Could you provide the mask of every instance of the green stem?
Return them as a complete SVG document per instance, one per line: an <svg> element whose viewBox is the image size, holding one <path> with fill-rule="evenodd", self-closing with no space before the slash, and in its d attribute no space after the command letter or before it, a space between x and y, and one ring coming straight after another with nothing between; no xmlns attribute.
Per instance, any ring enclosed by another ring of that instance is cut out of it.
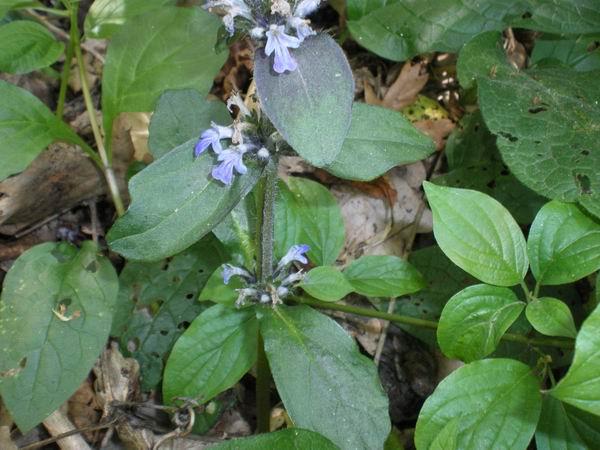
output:
<svg viewBox="0 0 600 450"><path fill-rule="evenodd" d="M536 281L536 284L534 288L533 294L532 294L534 298L538 298L539 295L540 285L539 281Z"/></svg>
<svg viewBox="0 0 600 450"><path fill-rule="evenodd" d="M528 287L524 281L525 280L521 280L520 285L523 290L527 302L530 302L531 300L531 294L528 288Z"/></svg>
<svg viewBox="0 0 600 450"><path fill-rule="evenodd" d="M257 265L256 269L258 281L262 284L266 284L271 281L273 273L274 224L275 216L275 203L277 188L277 161L271 160L267 165L257 187L258 203L258 208L260 212L257 218L257 224L256 228L257 234Z"/></svg>
<svg viewBox="0 0 600 450"><path fill-rule="evenodd" d="M70 15L70 11L57 9L41 6L33 6L32 9L39 11L45 12L49 14L55 15L61 17L69 17Z"/></svg>
<svg viewBox="0 0 600 450"><path fill-rule="evenodd" d="M65 61L62 69L60 86L57 109L56 110L56 115L59 119L63 119L64 107L66 96L68 83L70 72L71 62L74 54L73 41L69 39L66 50Z"/></svg>
<svg viewBox="0 0 600 450"><path fill-rule="evenodd" d="M383 319L402 324L418 326L433 329L437 328L438 322L401 315L378 311L344 304L324 302L304 296L300 297L296 296L291 299L298 303L305 304L323 309L335 310L367 317L371 317ZM548 346L567 349L573 349L573 340L549 338L531 338L521 335L510 333L505 333L502 337L503 340L522 343L527 345L538 346Z"/></svg>
<svg viewBox="0 0 600 450"><path fill-rule="evenodd" d="M270 382L271 376L267 358L264 348L264 343L259 330L258 335L258 348L256 368L256 393L257 415L257 429L258 433L267 433L270 429L270 412L271 408L270 397Z"/></svg>
<svg viewBox="0 0 600 450"><path fill-rule="evenodd" d="M81 49L79 31L77 21L77 14L79 6L79 1L71 1L71 22L70 35L78 65L81 85L84 99L94 137L100 157L102 163L101 168L104 173L112 199L118 215L123 215L125 211L114 172L110 163L109 158L105 149L92 100L89 87Z"/></svg>

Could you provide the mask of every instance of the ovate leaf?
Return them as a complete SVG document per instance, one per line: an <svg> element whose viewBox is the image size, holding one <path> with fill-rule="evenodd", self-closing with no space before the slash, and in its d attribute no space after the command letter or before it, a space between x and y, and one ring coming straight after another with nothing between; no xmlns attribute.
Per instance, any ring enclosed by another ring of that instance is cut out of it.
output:
<svg viewBox="0 0 600 450"><path fill-rule="evenodd" d="M362 103L354 103L352 109L352 118L351 125L341 150L332 164L326 167L327 171L341 178L365 181L371 180L380 176L393 167L418 161L427 157L435 150L433 141L419 131L400 113L387 109Z"/></svg>
<svg viewBox="0 0 600 450"><path fill-rule="evenodd" d="M528 262L525 239L517 223L503 206L491 197L477 191L437 186L429 182L425 182L424 187L433 213L434 233L438 245L451 260L464 270L484 282L501 286L511 286L522 282L528 268Z"/></svg>
<svg viewBox="0 0 600 450"><path fill-rule="evenodd" d="M44 148L53 142L60 140L82 145L81 139L71 130L69 126L60 120L39 100L33 95L27 91L4 81L0 80L0 142L0 180L24 170Z"/></svg>
<svg viewBox="0 0 600 450"><path fill-rule="evenodd" d="M158 100L149 128L149 148L156 160L172 149L192 139L199 139L202 132L210 127L212 121L222 125L227 125L232 121L224 102L205 100L198 91L191 89L166 91Z"/></svg>
<svg viewBox="0 0 600 450"><path fill-rule="evenodd" d="M222 305L214 305L197 317L176 343L167 362L163 384L163 395L167 402L171 402L174 397L185 397L198 398L202 403L207 402L220 393L234 385L255 363L257 353L258 323L254 308L247 308L240 310L228 308Z"/></svg>
<svg viewBox="0 0 600 450"><path fill-rule="evenodd" d="M274 308L261 308L260 326L270 367L279 393L288 412L295 425L322 434L341 449L370 448L382 448L391 427L388 412L388 401L382 390L376 368L371 360L360 354L354 341L338 324L328 317L306 306L291 307L281 306Z"/></svg>
<svg viewBox="0 0 600 450"><path fill-rule="evenodd" d="M32 0L0 0L0 19L3 19L7 12L11 10L29 7L39 6L39 2Z"/></svg>
<svg viewBox="0 0 600 450"><path fill-rule="evenodd" d="M59 58L64 49L64 44L56 40L52 34L43 26L34 21L20 20L0 26L0 42L4 43L0 47L0 72L5 72L21 74L26 73L49 66Z"/></svg>
<svg viewBox="0 0 600 450"><path fill-rule="evenodd" d="M584 35L576 37L565 38L550 35L537 38L531 56L531 63L534 64L538 63L542 64L548 61L557 61L570 66L579 71L595 70L600 69L600 50L595 44L600 37L599 35Z"/></svg>
<svg viewBox="0 0 600 450"><path fill-rule="evenodd" d="M320 266L309 271L302 282L298 286L300 287L310 295L320 300L334 302L340 300L354 290L353 286L349 283L345 276L336 268L329 266Z"/></svg>
<svg viewBox="0 0 600 450"><path fill-rule="evenodd" d="M233 307L239 295L236 290L245 287L245 282L239 277L232 277L227 285L226 283L225 285L222 274L224 268L220 267L213 272L199 296L197 301L208 301L221 304L226 306Z"/></svg>
<svg viewBox="0 0 600 450"><path fill-rule="evenodd" d="M543 334L551 336L562 336L576 338L577 332L573 317L569 308L565 303L555 298L543 297L532 301L527 305L526 312L527 319L536 330Z"/></svg>
<svg viewBox="0 0 600 450"><path fill-rule="evenodd" d="M289 177L287 187L281 182L280 191L276 209L275 234L275 254L279 257L283 256L293 244L305 244L310 245L309 258L315 265L329 265L334 263L339 255L345 239L344 224L339 206L336 200L326 187L314 181L296 177Z"/></svg>
<svg viewBox="0 0 600 450"><path fill-rule="evenodd" d="M0 393L12 417L24 434L47 417L73 394L87 375L107 342L118 289L118 279L115 271L109 260L98 255L98 248L90 241L85 241L80 250L68 244L48 243L36 246L22 254L13 265L5 278L0 306L0 378Z"/></svg>
<svg viewBox="0 0 600 450"><path fill-rule="evenodd" d="M549 395L544 395L542 410L535 436L535 440L538 450L585 450L600 447L600 418L563 403Z"/></svg>
<svg viewBox="0 0 600 450"><path fill-rule="evenodd" d="M327 439L319 434L311 431L298 428L290 428L279 431L245 438L236 439L224 442L210 448L213 450L263 450L267 449L288 450L335 450L338 448Z"/></svg>
<svg viewBox="0 0 600 450"><path fill-rule="evenodd" d="M304 158L319 168L332 163L340 151L350 125L354 88L353 77L348 63L339 45L328 34L323 33L316 36L307 38L297 50L290 50L299 65L295 71L278 74L272 70L273 56L267 57L262 49L256 50L254 66L254 76L261 107L287 142Z"/></svg>
<svg viewBox="0 0 600 450"><path fill-rule="evenodd" d="M600 371L600 307L597 307L584 322L577 336L573 362L566 375L551 392L553 396L564 402L596 415L600 415L600 379L597 375Z"/></svg>
<svg viewBox="0 0 600 450"><path fill-rule="evenodd" d="M213 83L213 79L225 61L227 53L215 51L216 35L221 23L215 16L199 8L178 8L165 6L157 13L150 13L132 18L122 30L114 36L109 45L103 75L102 106L104 125L107 143L110 144L113 120L120 112L144 112L153 110L155 103L164 90L194 88L203 96L207 95Z"/></svg>
<svg viewBox="0 0 600 450"><path fill-rule="evenodd" d="M374 255L363 256L351 263L344 271L345 277L359 294L372 297L396 297L416 292L425 287L425 281L423 277L414 266L398 257L394 256Z"/></svg>
<svg viewBox="0 0 600 450"><path fill-rule="evenodd" d="M249 162L246 175L236 176L232 186L227 186L213 179L210 174L216 159L207 152L195 159L192 151L196 142L192 140L176 148L133 177L130 181L129 186L132 202L126 214L117 220L108 234L107 238L112 249L129 259L155 261L178 253L191 245L212 230L246 194L258 180L261 170Z"/></svg>
<svg viewBox="0 0 600 450"><path fill-rule="evenodd" d="M496 450L507 450L526 449L534 433L541 408L540 381L534 376L530 367L520 362L509 359L490 359L471 363L456 370L442 381L431 396L425 401L418 418L415 434L416 449L423 450L429 449L436 437L450 422L455 421L457 428L456 440L458 449L471 449L488 448Z"/></svg>
<svg viewBox="0 0 600 450"><path fill-rule="evenodd" d="M119 31L125 22L136 16L152 11L156 14L161 14L164 10L164 6L177 4L176 0L95 0L90 9L85 19L84 26L86 36L93 38L109 38Z"/></svg>
<svg viewBox="0 0 600 450"><path fill-rule="evenodd" d="M494 351L503 335L518 317L525 306L509 288L480 284L468 287L455 295L449 300L442 312L437 331L437 338L441 349L447 357L458 359L468 362L483 358Z"/></svg>
<svg viewBox="0 0 600 450"><path fill-rule="evenodd" d="M528 241L528 250L531 267L533 273L539 283L552 285L565 284L575 281L592 273L600 268L600 224L581 211L576 205L553 201L545 205L539 212L531 226Z"/></svg>

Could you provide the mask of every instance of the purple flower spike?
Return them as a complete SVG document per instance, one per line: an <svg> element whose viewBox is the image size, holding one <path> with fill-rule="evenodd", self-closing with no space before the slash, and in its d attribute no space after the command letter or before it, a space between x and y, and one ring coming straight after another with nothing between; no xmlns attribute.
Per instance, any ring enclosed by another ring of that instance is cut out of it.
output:
<svg viewBox="0 0 600 450"><path fill-rule="evenodd" d="M224 284L228 284L232 276L239 276L247 279L251 277L250 273L244 269L239 267L228 264L223 265L222 275Z"/></svg>
<svg viewBox="0 0 600 450"><path fill-rule="evenodd" d="M250 149L250 145L240 145L236 146L232 146L220 152L218 158L219 164L213 168L212 173L213 178L217 179L227 185L231 185L234 176L233 172L234 168L240 174L244 174L247 172L247 168L243 162L243 155Z"/></svg>
<svg viewBox="0 0 600 450"><path fill-rule="evenodd" d="M210 128L203 132L199 141L195 147L194 154L196 158L205 151L208 147L212 146L213 151L218 154L223 150L220 141L222 139L227 139L233 137L233 128L220 126L213 122Z"/></svg>
<svg viewBox="0 0 600 450"><path fill-rule="evenodd" d="M311 248L307 245L293 245L288 251L284 257L279 261L278 265L278 269L280 269L295 261L299 262L307 265L308 261L305 255Z"/></svg>
<svg viewBox="0 0 600 450"><path fill-rule="evenodd" d="M265 54L268 56L275 52L273 69L278 73L284 73L286 70L293 71L297 69L297 63L288 50L290 48L298 48L301 42L301 40L295 37L285 34L285 27L282 25L276 25L272 24L266 33L267 37L267 41L265 49Z"/></svg>

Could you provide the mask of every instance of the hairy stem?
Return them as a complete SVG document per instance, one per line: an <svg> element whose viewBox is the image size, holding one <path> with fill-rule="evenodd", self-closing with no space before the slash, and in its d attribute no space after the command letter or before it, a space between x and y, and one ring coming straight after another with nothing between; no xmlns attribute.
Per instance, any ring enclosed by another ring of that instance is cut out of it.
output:
<svg viewBox="0 0 600 450"><path fill-rule="evenodd" d="M274 222L275 218L275 203L277 188L277 166L276 161L271 160L266 166L262 177L257 186L257 190L258 200L257 204L259 213L257 217L257 224L256 228L257 234L257 265L256 270L258 279L260 283L265 284L271 280L273 273Z"/></svg>
<svg viewBox="0 0 600 450"><path fill-rule="evenodd" d="M393 314L344 304L324 302L305 296L296 296L291 299L296 302L324 309L335 310L363 316L384 319L401 324L418 326L433 329L437 328L438 322L411 317L397 314ZM536 346L547 346L568 349L572 349L574 345L572 340L540 337L541 338L532 338L522 335L510 333L506 333L502 336L502 340L522 343L527 345Z"/></svg>
<svg viewBox="0 0 600 450"><path fill-rule="evenodd" d="M70 33L71 41L77 61L84 100L94 137L100 157L102 163L101 168L104 173L112 199L118 215L123 215L125 211L115 175L111 165L109 156L106 151L96 116L96 114L87 80L87 74L85 68L81 49L79 31L77 20L77 14L79 6L79 1L71 1L71 24Z"/></svg>

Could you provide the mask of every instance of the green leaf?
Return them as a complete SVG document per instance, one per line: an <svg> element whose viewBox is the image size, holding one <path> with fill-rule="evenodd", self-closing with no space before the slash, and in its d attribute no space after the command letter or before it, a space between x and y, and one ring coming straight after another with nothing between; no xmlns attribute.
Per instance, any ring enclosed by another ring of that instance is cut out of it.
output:
<svg viewBox="0 0 600 450"><path fill-rule="evenodd" d="M225 52L216 52L215 47L217 31L221 22L213 15L199 8L186 8L162 7L159 14L150 13L132 18L114 37L109 45L103 73L102 106L104 125L107 144L111 142L113 120L122 112L144 112L153 110L156 101L165 90L192 88L198 90L201 96L207 95L213 83L213 80L228 56Z"/></svg>
<svg viewBox="0 0 600 450"><path fill-rule="evenodd" d="M560 400L596 415L600 415L600 379L598 375L600 368L600 306L598 306L583 323L575 341L575 353L573 362L567 373L550 393Z"/></svg>
<svg viewBox="0 0 600 450"><path fill-rule="evenodd" d="M457 449L472 449L487 448L497 450L511 450L526 449L534 433L541 408L540 382L527 365L511 359L489 359L474 362L459 368L444 379L423 405L416 425L415 442L417 449L422 450L429 449L436 437L450 422L455 421L457 428Z"/></svg>
<svg viewBox="0 0 600 450"><path fill-rule="evenodd" d="M576 409L557 400L546 394L543 399L542 410L535 436L536 445L538 450L586 450L600 447L600 418Z"/></svg>
<svg viewBox="0 0 600 450"><path fill-rule="evenodd" d="M24 8L28 7L39 6L39 2L32 0L0 0L0 20L4 18L4 17L10 10Z"/></svg>
<svg viewBox="0 0 600 450"><path fill-rule="evenodd" d="M397 61L404 61L416 55L433 51L456 52L475 35L487 30L501 30L513 26L554 33L580 34L597 32L600 19L600 7L592 0L562 0L553 2L532 0L510 0L502 2L482 2L474 0L426 0L366 1L350 1L348 26L352 35L359 44L382 57Z"/></svg>
<svg viewBox="0 0 600 450"><path fill-rule="evenodd" d="M531 227L528 240L528 251L532 272L540 284L554 285L565 284L578 280L600 269L600 224L593 220L575 205L553 201L548 203L540 210Z"/></svg>
<svg viewBox="0 0 600 450"><path fill-rule="evenodd" d="M463 48L459 60L466 59L462 66L471 66L471 76L477 79L479 100L483 116L489 129L499 137L497 143L503 159L513 174L528 187L547 197L567 202L578 202L592 213L600 217L600 179L597 175L600 170L600 154L594 150L600 137L600 130L595 126L600 120L600 104L595 103L600 96L600 86L595 82L600 75L600 71L578 72L567 67L550 66L518 71L508 63L503 53L498 50L501 40L499 33L489 33L477 37Z"/></svg>
<svg viewBox="0 0 600 450"><path fill-rule="evenodd" d="M0 42L4 43L0 47L0 71L12 73L22 74L46 67L55 62L64 51L64 44L57 41L54 37L44 26L32 21L20 20L0 26Z"/></svg>
<svg viewBox="0 0 600 450"><path fill-rule="evenodd" d="M577 332L573 318L569 308L565 303L558 299L547 297L532 300L527 306L526 311L526 317L533 327L539 332L545 335L552 336L562 336L576 338Z"/></svg>
<svg viewBox="0 0 600 450"><path fill-rule="evenodd" d="M388 412L388 401L381 387L377 371L372 361L360 354L354 341L338 324L328 317L306 306L289 307L280 306L275 308L261 308L260 326L270 367L279 393L290 417L297 426L320 433L342 449L369 448L382 448L391 428Z"/></svg>
<svg viewBox="0 0 600 450"><path fill-rule="evenodd" d="M531 56L531 64L544 63L548 61L557 61L570 66L579 71L583 71L596 70L600 69L600 49L594 45L600 39L600 35L585 35L567 39L550 35L536 39L534 47Z"/></svg>
<svg viewBox="0 0 600 450"><path fill-rule="evenodd" d="M462 269L484 282L501 286L512 286L522 281L528 269L528 262L525 239L517 223L503 206L491 197L477 191L437 186L429 182L424 182L424 188L433 213L434 233L437 243L447 256Z"/></svg>
<svg viewBox="0 0 600 450"><path fill-rule="evenodd" d="M468 362L484 358L494 351L503 335L518 317L525 306L509 288L480 284L466 288L452 297L443 309L437 331L437 337L440 347L445 355L450 358L459 359Z"/></svg>
<svg viewBox="0 0 600 450"><path fill-rule="evenodd" d="M334 263L339 255L344 243L345 235L344 224L339 206L336 200L326 187L317 182L306 179L294 177L289 177L286 185L281 182L276 208L275 235L275 253L277 257L282 257L293 244L306 244L310 246L308 257L316 265L330 265Z"/></svg>
<svg viewBox="0 0 600 450"><path fill-rule="evenodd" d="M428 450L457 450L457 445L458 423L461 417L456 417L448 422L443 428L437 435L431 444Z"/></svg>
<svg viewBox="0 0 600 450"><path fill-rule="evenodd" d="M335 268L330 266L321 266L312 269L306 275L303 281L298 285L311 296L323 301L336 302L355 290L352 286L341 272Z"/></svg>
<svg viewBox="0 0 600 450"><path fill-rule="evenodd" d="M126 214L117 220L107 235L107 239L112 250L119 253L128 259L155 261L175 254L185 249L211 231L252 188L260 176L261 170L252 163L248 163L248 171L246 175L236 176L232 186L226 186L210 177L210 173L215 162L213 156L206 153L195 159L192 151L197 140L191 140L173 150L130 179L129 188L132 201Z"/></svg>
<svg viewBox="0 0 600 450"><path fill-rule="evenodd" d="M525 186L513 175L508 171L502 160L496 144L496 137L489 132L479 112L475 112L464 117L449 137L444 152L448 161L448 172L435 178L433 182L439 185L477 190L493 197L506 207L519 224L531 224L538 210L548 201Z"/></svg>
<svg viewBox="0 0 600 450"><path fill-rule="evenodd" d="M339 177L347 179L366 181L379 177L393 167L418 161L425 158L435 151L433 141L418 130L400 113L387 109L362 103L353 103L351 125L341 150L333 162L325 168L329 172Z"/></svg>
<svg viewBox="0 0 600 450"><path fill-rule="evenodd" d="M238 277L233 277L228 284L224 284L222 273L222 267L220 267L214 271L208 280L198 299L200 301L209 301L215 303L221 304L226 306L233 307L238 297L237 289L245 287L245 283Z"/></svg>
<svg viewBox="0 0 600 450"><path fill-rule="evenodd" d="M366 255L352 262L344 271L345 277L359 294L372 297L397 297L419 291L426 286L423 276L409 263L396 256L386 255Z"/></svg>
<svg viewBox="0 0 600 450"><path fill-rule="evenodd" d="M211 450L263 450L267 449L288 450L335 450L338 448L327 439L317 433L311 431L298 428L289 428L280 431L227 441L212 447Z"/></svg>
<svg viewBox="0 0 600 450"><path fill-rule="evenodd" d="M220 305L214 305L197 317L176 343L167 362L163 384L163 394L166 401L170 403L176 397L186 397L197 398L204 403L234 385L255 364L257 353L258 323L254 308L247 308L240 310L233 309Z"/></svg>
<svg viewBox="0 0 600 450"><path fill-rule="evenodd" d="M54 141L67 141L75 144L82 145L82 140L71 130L69 126L60 120L39 100L33 95L27 91L4 81L0 80L0 142L0 181L25 169L37 156L41 151Z"/></svg>
<svg viewBox="0 0 600 450"><path fill-rule="evenodd" d="M284 138L301 156L317 167L323 167L332 162L340 151L350 125L354 90L353 76L349 65L339 45L325 33L305 39L298 49L291 51L298 64L296 71L277 74L272 70L273 58L267 57L262 49L256 51L254 65L254 78L262 109Z"/></svg>
<svg viewBox="0 0 600 450"><path fill-rule="evenodd" d="M125 22L135 17L151 11L155 14L162 14L166 5L173 5L177 3L175 0L95 0L90 9L85 19L84 26L86 37L102 39L111 37L122 28Z"/></svg>
<svg viewBox="0 0 600 450"><path fill-rule="evenodd" d="M79 251L71 245L48 243L36 246L20 255L5 277L0 305L0 346L2 355L0 359L0 393L14 420L22 432L26 433L53 412L73 394L85 378L104 347L108 337L118 289L118 279L115 271L109 260L98 255L98 248L90 241L85 241Z"/></svg>
<svg viewBox="0 0 600 450"><path fill-rule="evenodd" d="M209 234L196 244L169 260L152 263L128 262L120 276L119 307L118 324L113 324L113 334L120 336L121 346L126 356L134 356L140 364L142 377L142 390L154 389L161 382L164 362L173 345L192 320L205 309L205 305L197 302L197 298L210 276L226 259L222 245L213 235ZM133 312L137 304L138 310Z"/></svg>
<svg viewBox="0 0 600 450"><path fill-rule="evenodd" d="M156 160L174 148L192 139L199 139L202 132L210 127L212 121L225 126L232 121L224 102L205 100L195 89L165 91L159 98L149 126L149 139L148 144L151 152Z"/></svg>

